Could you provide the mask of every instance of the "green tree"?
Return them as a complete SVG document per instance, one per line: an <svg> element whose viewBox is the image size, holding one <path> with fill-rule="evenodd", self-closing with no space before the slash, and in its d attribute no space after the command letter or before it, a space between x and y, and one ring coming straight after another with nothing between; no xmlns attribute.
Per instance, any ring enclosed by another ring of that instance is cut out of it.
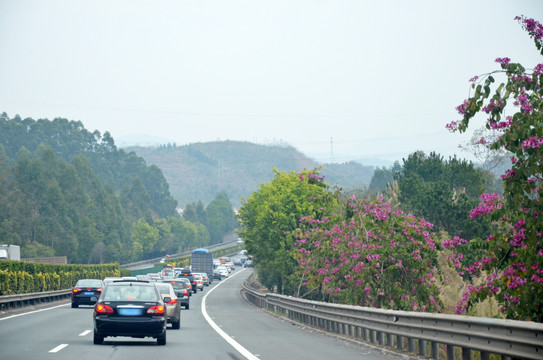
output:
<svg viewBox="0 0 543 360"><path fill-rule="evenodd" d="M500 64L501 70L472 78L471 96L456 108L463 118L447 125L450 130L464 132L478 113L486 113L486 128L498 134L492 142L484 138L479 141L493 150L504 150L511 154L512 168L503 174L504 188L503 194L482 194L480 205L471 212L472 219L488 214L496 226L488 240L487 254L465 269L472 273L484 273L489 274L481 286L469 287L458 307L459 312L469 310L470 306L489 297L493 297L503 305L501 309L508 318L543 322L543 246L542 242L543 226L543 205L541 201L543 177L543 62L530 70L518 63L514 63L508 58L497 58L496 62ZM539 52L543 57L543 25L535 20L523 16L515 18L533 39ZM494 75L504 75L506 80L493 89Z"/></svg>
<svg viewBox="0 0 543 360"><path fill-rule="evenodd" d="M369 185L368 192L373 195L377 194L381 194L385 192L390 185L394 182L394 174L400 171L401 167L397 161L389 168L383 167L381 168L377 167L374 172Z"/></svg>
<svg viewBox="0 0 543 360"><path fill-rule="evenodd" d="M50 247L37 242L33 242L25 245L21 248L21 258L25 258L48 257L55 256L55 251Z"/></svg>
<svg viewBox="0 0 543 360"><path fill-rule="evenodd" d="M207 228L211 239L211 243L214 244L221 243L224 235L226 235L237 227L237 220L228 196L223 192L219 192L214 199L206 208Z"/></svg>
<svg viewBox="0 0 543 360"><path fill-rule="evenodd" d="M141 247L141 252L143 257L147 257L153 253L156 246L160 238L160 231L156 228L149 224L143 219L140 219L135 225L131 235L133 242L133 246L136 250L135 254L140 252L140 245Z"/></svg>
<svg viewBox="0 0 543 360"><path fill-rule="evenodd" d="M469 221L469 212L477 203L485 182L485 172L481 169L476 168L473 163L453 157L446 160L440 155L433 152L427 155L420 151L409 155L407 159L403 159L403 166L394 174L399 186L401 209L423 218L449 233L468 239L486 237L489 230L489 222L482 219L475 221Z"/></svg>
<svg viewBox="0 0 543 360"><path fill-rule="evenodd" d="M300 220L307 215L317 219L329 216L335 203L332 194L328 191L328 187L319 175L317 170L285 173L274 170L275 176L271 182L264 184L247 199L243 200L243 204L239 211L240 229L239 234L245 239L245 246L249 253L253 254L259 278L265 286L271 289L276 288L279 293L293 293L298 280L294 274L297 265L292 252L293 246L293 231L299 228Z"/></svg>
<svg viewBox="0 0 543 360"><path fill-rule="evenodd" d="M152 218L150 204L150 198L141 179L136 177L130 187L125 187L121 195L121 199L123 207L127 215L134 220L144 218L148 222L152 222Z"/></svg>

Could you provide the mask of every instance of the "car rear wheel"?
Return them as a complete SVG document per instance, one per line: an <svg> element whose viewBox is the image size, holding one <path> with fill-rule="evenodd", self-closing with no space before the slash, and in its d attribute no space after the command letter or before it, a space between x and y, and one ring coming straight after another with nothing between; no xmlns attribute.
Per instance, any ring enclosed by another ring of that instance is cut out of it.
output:
<svg viewBox="0 0 543 360"><path fill-rule="evenodd" d="M74 302L72 302L71 305L72 308L78 308L78 304Z"/></svg>
<svg viewBox="0 0 543 360"><path fill-rule="evenodd" d="M185 304L187 305L184 305L185 309L189 309L189 304Z"/></svg>
<svg viewBox="0 0 543 360"><path fill-rule="evenodd" d="M176 322L172 322L172 328L175 329L180 329L180 317Z"/></svg>
<svg viewBox="0 0 543 360"><path fill-rule="evenodd" d="M102 344L104 340L104 337L99 334L95 331L94 330L93 343L96 344Z"/></svg>
<svg viewBox="0 0 543 360"><path fill-rule="evenodd" d="M157 337L157 345L166 345L166 331L164 331L163 334Z"/></svg>

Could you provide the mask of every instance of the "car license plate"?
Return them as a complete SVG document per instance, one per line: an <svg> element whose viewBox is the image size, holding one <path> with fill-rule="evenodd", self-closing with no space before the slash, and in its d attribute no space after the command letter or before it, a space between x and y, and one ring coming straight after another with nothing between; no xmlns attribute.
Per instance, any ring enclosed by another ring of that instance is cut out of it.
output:
<svg viewBox="0 0 543 360"><path fill-rule="evenodd" d="M119 315L126 316L137 316L142 314L142 309L134 308L119 308L118 311Z"/></svg>
<svg viewBox="0 0 543 360"><path fill-rule="evenodd" d="M86 292L83 294L91 296L94 295L94 292L90 291L92 292Z"/></svg>

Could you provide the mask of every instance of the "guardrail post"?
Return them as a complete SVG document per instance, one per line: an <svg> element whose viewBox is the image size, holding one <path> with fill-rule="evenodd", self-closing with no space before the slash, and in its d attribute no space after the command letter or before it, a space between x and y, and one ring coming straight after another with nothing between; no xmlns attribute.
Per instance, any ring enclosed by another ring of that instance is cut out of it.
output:
<svg viewBox="0 0 543 360"><path fill-rule="evenodd" d="M481 356L481 360L490 360L490 353L483 351L482 350L480 354Z"/></svg>
<svg viewBox="0 0 543 360"><path fill-rule="evenodd" d="M378 341L379 345L383 346L385 342L384 339L385 334L382 332L380 332L376 335L378 335Z"/></svg>
<svg viewBox="0 0 543 360"><path fill-rule="evenodd" d="M424 340L419 339L418 345L419 351L419 355L424 356L426 356L427 352L426 345L426 341Z"/></svg>
<svg viewBox="0 0 543 360"><path fill-rule="evenodd" d="M366 341L370 341L369 329L365 328L363 330L363 339Z"/></svg>
<svg viewBox="0 0 543 360"><path fill-rule="evenodd" d="M462 360L471 360L471 350L468 348L462 348Z"/></svg>
<svg viewBox="0 0 543 360"><path fill-rule="evenodd" d="M369 340L373 343L376 343L377 341L377 332L374 330L370 330L370 335L371 339Z"/></svg>
<svg viewBox="0 0 543 360"><path fill-rule="evenodd" d="M415 353L415 339L410 337L408 339L408 352L413 353Z"/></svg>
<svg viewBox="0 0 543 360"><path fill-rule="evenodd" d="M447 360L455 360L455 355L454 346L449 344L446 344L446 346Z"/></svg>
<svg viewBox="0 0 543 360"><path fill-rule="evenodd" d="M439 343L435 342L431 342L431 355L432 359L437 360L439 360Z"/></svg>
<svg viewBox="0 0 543 360"><path fill-rule="evenodd" d="M385 335L387 335L387 346L392 347L393 347L394 339L394 335L393 335L389 333Z"/></svg>
<svg viewBox="0 0 543 360"><path fill-rule="evenodd" d="M356 327L356 338L362 338L363 336L363 329L361 327L357 326Z"/></svg>

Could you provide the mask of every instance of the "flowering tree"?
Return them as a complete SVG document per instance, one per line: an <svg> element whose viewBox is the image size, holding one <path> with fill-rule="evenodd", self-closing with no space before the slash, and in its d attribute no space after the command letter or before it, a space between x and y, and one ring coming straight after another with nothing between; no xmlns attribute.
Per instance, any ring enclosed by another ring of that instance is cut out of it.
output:
<svg viewBox="0 0 543 360"><path fill-rule="evenodd" d="M479 142L495 150L505 150L511 154L512 168L503 174L504 188L503 196L496 194L482 194L480 205L472 211L470 217L490 216L495 225L493 234L488 237L488 254L464 270L471 273L486 272L487 276L482 285L469 287L458 307L457 312L465 312L475 302L493 295L502 305L501 311L509 318L543 322L543 207L541 203L543 172L543 83L543 62L532 69L527 69L507 58L499 58L495 61L501 65L501 69L481 76L476 76L470 80L473 95L456 108L463 118L446 126L451 130L465 132L470 121L478 112L487 114L486 128L499 134L493 142L483 138ZM533 39L538 50L543 56L543 25L533 19L522 16L515 18ZM505 74L507 80L491 91L495 74Z"/></svg>
<svg viewBox="0 0 543 360"><path fill-rule="evenodd" d="M441 244L432 230L433 225L424 220L391 208L389 204L376 201L358 200L353 197L344 200L345 210L342 215L343 221L331 220L327 218L316 219L311 217L305 217L300 220L308 230L298 232L296 243L297 251L296 256L306 292L310 294L312 290L327 300L335 302L382 308L416 311L426 311L443 312L443 306L439 298L440 275L438 271L438 251L441 246L448 247L461 244L461 239L448 240Z"/></svg>

